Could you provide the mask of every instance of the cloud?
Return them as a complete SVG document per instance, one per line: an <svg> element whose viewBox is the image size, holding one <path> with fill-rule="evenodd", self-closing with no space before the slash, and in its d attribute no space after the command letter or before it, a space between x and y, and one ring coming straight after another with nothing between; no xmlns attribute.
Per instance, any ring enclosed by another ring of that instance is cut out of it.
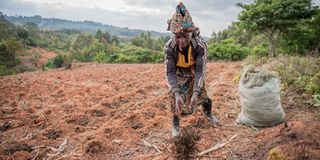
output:
<svg viewBox="0 0 320 160"><path fill-rule="evenodd" d="M232 22L237 20L237 16L241 9L235 5L239 2L248 3L252 0L244 0L240 1L230 0L213 0L215 1L209 0L197 0L199 1L181 0L186 6L192 16L195 23L201 29L201 33L206 36L210 36L213 31L217 31L222 30L228 27ZM159 17L163 23L170 18L173 13L178 2L170 0L152 0L154 1L146 0L138 0L134 1L130 0L125 0L126 5L132 6L137 8L144 7L158 11L159 9L163 16L164 17Z"/></svg>
<svg viewBox="0 0 320 160"><path fill-rule="evenodd" d="M0 0L0 11L8 15L23 15L27 16L40 15L47 18L59 18L78 21L89 20L121 27L149 30L153 30L161 32L165 32L167 27L166 21L172 16L178 1L168 0L118 0L114 1L110 0L92 0L88 1L80 0L6 0ZM232 22L237 20L237 16L241 9L235 5L239 2L244 3L252 2L254 0L182 0L192 16L194 21L201 31L202 35L209 37L213 31L218 31L227 28ZM320 0L315 0L314 2L319 5L320 4Z"/></svg>
<svg viewBox="0 0 320 160"><path fill-rule="evenodd" d="M151 0L153 1L147 0L140 0L136 1L128 0L124 0L124 4L125 3L130 6L134 6L145 7L154 9L167 7L171 5L171 6L176 4L176 2L171 0Z"/></svg>

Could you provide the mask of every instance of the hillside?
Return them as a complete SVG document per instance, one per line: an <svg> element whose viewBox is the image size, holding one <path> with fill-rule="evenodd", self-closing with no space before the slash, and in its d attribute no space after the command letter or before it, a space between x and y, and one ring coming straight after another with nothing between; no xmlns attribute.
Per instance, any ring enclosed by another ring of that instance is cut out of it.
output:
<svg viewBox="0 0 320 160"><path fill-rule="evenodd" d="M163 64L85 64L69 70L58 69L45 72L29 72L0 78L0 159L138 159L174 159L174 143L171 137L171 117L168 94L165 81ZM234 136L235 138L223 147L201 157L191 155L196 159L265 159L270 149L279 148L288 159L303 159L307 156L312 159L320 159L319 138L320 132L319 117L318 112L302 105L296 99L297 95L285 93L282 102L286 115L286 122L270 128L251 128L235 124L235 120L240 110L239 96L236 84L231 80L242 68L242 62L217 62L207 64L207 74L206 81L209 97L213 98L213 112L221 121L220 125L212 125L204 118L200 108L194 116L183 117L181 125L184 130L191 127L199 133L200 138L195 142L196 146L195 153L199 153L219 143L224 143Z"/></svg>
<svg viewBox="0 0 320 160"><path fill-rule="evenodd" d="M49 59L52 59L57 56L57 53L48 51L42 48L32 48L28 50L26 50L25 55L18 56L20 63L21 64L17 65L17 71L20 73L27 71L33 71L42 70Z"/></svg>
<svg viewBox="0 0 320 160"><path fill-rule="evenodd" d="M28 22L30 22L36 24L39 28L43 29L60 30L64 29L68 29L81 30L79 31L95 34L98 29L109 32L113 35L116 35L123 38L128 37L134 37L139 35L143 32L147 32L145 30L133 29L117 27L112 25L104 24L91 21L73 21L61 19L53 18L42 18L41 16L37 15L35 16L30 16L32 17L24 16L5 16L5 19L16 25L23 25ZM150 31L152 36L155 37L166 36L170 34L168 33L163 33L152 31Z"/></svg>

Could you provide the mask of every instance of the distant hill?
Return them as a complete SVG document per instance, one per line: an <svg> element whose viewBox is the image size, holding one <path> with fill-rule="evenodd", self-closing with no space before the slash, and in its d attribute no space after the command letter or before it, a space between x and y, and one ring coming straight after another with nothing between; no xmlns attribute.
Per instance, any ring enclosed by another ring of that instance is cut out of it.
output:
<svg viewBox="0 0 320 160"><path fill-rule="evenodd" d="M37 15L29 17L25 16L6 16L5 14L5 19L16 25L23 25L28 22L30 22L36 24L39 28L44 29L60 30L65 29L72 29L79 30L83 32L91 33L95 34L98 29L103 30L101 31L106 31L113 35L116 35L122 38L129 38L134 37L138 35L143 32L147 32L144 30L134 29L130 29L126 27L124 28L114 26L95 22L91 21L73 21L61 19L53 18L42 18L41 16ZM154 31L150 31L152 36L154 37L165 36L169 35L169 33L162 33Z"/></svg>

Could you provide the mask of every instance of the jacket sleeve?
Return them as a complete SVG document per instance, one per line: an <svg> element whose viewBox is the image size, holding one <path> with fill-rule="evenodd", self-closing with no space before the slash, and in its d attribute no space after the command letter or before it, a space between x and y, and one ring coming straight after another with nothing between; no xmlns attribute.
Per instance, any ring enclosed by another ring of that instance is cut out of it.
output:
<svg viewBox="0 0 320 160"><path fill-rule="evenodd" d="M201 39L198 39L198 53L196 58L195 73L195 78L193 91L196 92L201 93L201 88L202 88L205 77L206 68L207 52L207 45L205 41Z"/></svg>
<svg viewBox="0 0 320 160"><path fill-rule="evenodd" d="M170 91L172 94L179 91L179 87L177 82L176 67L176 62L174 56L173 57L174 52L172 48L170 48L170 41L172 41L173 40L169 40L165 47L165 56L166 74L166 79L170 89Z"/></svg>

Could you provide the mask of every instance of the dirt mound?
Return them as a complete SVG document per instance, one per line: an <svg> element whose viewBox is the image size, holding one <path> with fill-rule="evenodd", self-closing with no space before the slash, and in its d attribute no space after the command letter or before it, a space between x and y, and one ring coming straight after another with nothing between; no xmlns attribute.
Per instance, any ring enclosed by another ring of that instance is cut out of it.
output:
<svg viewBox="0 0 320 160"><path fill-rule="evenodd" d="M31 72L4 77L0 77L0 159L56 159L175 159L174 143L171 137L171 114L169 102L169 94L166 86L164 68L164 64L91 64L87 64L68 70L58 69L45 72ZM286 156L293 159L297 158L297 154L292 154L295 148L305 146L313 159L319 159L318 151L319 121L315 121L318 111L308 109L286 99L289 103L283 105L288 118L288 127L284 128L283 124L272 128L258 129L250 128L235 124L235 120L240 110L239 97L236 84L232 82L233 76L243 68L240 62L207 63L206 83L209 97L213 98L213 112L220 120L220 125L213 125L209 123L203 114L200 106L194 116L186 116L181 119L181 128L187 128L191 125L201 138L194 141L194 148L190 150L191 155L195 155L219 143L225 142L236 134L234 139L223 147L200 157L200 159L256 159L256 157L266 157L270 148L278 148ZM175 146L184 147L179 142ZM302 145L305 141L308 145ZM194 156L190 158L199 158Z"/></svg>
<svg viewBox="0 0 320 160"><path fill-rule="evenodd" d="M55 52L45 50L47 49L41 48L32 48L27 51L27 54L28 52L31 56L36 57L34 58L38 61L35 61L36 66L40 67L41 66L47 63L48 60L53 58L57 56L57 53Z"/></svg>

